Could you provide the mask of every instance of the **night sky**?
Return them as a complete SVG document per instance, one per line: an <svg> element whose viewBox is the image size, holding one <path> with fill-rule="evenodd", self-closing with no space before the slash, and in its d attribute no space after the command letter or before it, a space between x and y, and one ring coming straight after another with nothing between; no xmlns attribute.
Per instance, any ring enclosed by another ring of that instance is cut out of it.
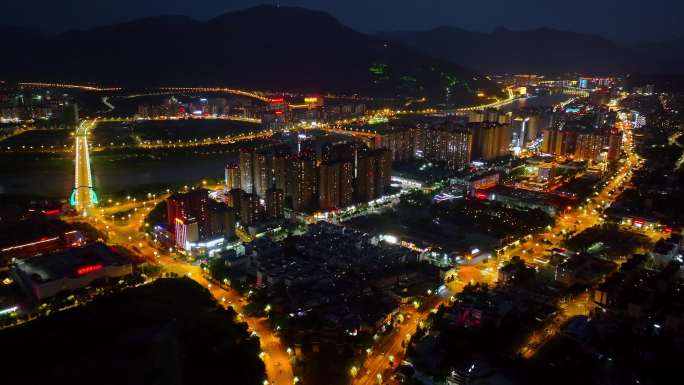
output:
<svg viewBox="0 0 684 385"><path fill-rule="evenodd" d="M684 1L678 0L443 0L306 0L292 1L282 0L280 5L291 5L323 10L332 13L345 24L364 32L388 31L402 29L424 29L444 25L455 26L471 30L487 32L501 26L516 30L543 27L598 34L613 39L624 41L661 40L684 37ZM197 19L204 20L225 12L260 4L276 4L276 1L232 0L1 0L0 24L36 27L48 32L58 32L70 29L90 27L125 21L141 17L174 14L186 15Z"/></svg>

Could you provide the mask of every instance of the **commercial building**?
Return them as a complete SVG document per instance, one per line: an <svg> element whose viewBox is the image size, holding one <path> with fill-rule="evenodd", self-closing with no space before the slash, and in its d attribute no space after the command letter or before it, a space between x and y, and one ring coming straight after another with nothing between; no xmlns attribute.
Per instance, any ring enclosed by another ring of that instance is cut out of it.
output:
<svg viewBox="0 0 684 385"><path fill-rule="evenodd" d="M181 250L191 250L191 243L197 243L200 239L198 223L195 217L175 217L174 229L175 247Z"/></svg>
<svg viewBox="0 0 684 385"><path fill-rule="evenodd" d="M178 248L188 250L190 245L200 241L204 242L225 237L232 238L234 234L236 212L233 207L211 200L206 189L199 189L184 193L177 193L166 199L167 207L168 229L175 234L175 244ZM233 188L227 196L227 200L235 207L233 191L242 191Z"/></svg>
<svg viewBox="0 0 684 385"><path fill-rule="evenodd" d="M489 171L477 173L473 173L468 171L465 171L458 174L454 177L450 179L450 184L462 187L468 195L475 196L476 191L481 190L488 189L497 185L500 179L500 173L495 171Z"/></svg>
<svg viewBox="0 0 684 385"><path fill-rule="evenodd" d="M116 279L132 273L132 264L128 259L114 252L102 243L96 243L84 247L76 248L19 261L12 270L13 277L20 287L28 294L40 301L63 292L73 291L87 286L96 280L107 279Z"/></svg>
<svg viewBox="0 0 684 385"><path fill-rule="evenodd" d="M566 207L568 202L562 198L541 192L519 189L499 185L488 189L476 191L475 195L477 199L499 202L505 206L524 210L537 209L545 212L552 217L559 213Z"/></svg>
<svg viewBox="0 0 684 385"><path fill-rule="evenodd" d="M51 252L67 248L81 245L83 241L83 236L75 229L70 225L60 220L38 220L30 219L16 222L7 223L0 225L0 264L6 264L13 258L31 257L38 254Z"/></svg>
<svg viewBox="0 0 684 385"><path fill-rule="evenodd" d="M174 229L178 219L185 220L189 218L195 218L198 224L199 238L205 239L211 235L211 230L209 220L209 208L210 200L207 189L197 189L184 193L175 193L166 200L167 206L168 229Z"/></svg>

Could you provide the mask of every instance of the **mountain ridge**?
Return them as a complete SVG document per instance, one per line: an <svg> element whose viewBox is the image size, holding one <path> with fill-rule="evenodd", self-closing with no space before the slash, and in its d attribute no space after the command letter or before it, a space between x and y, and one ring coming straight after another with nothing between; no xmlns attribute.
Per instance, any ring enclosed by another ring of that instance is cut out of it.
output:
<svg viewBox="0 0 684 385"><path fill-rule="evenodd" d="M473 32L458 27L441 26L431 29L414 31L406 30L380 33L377 35L387 40L408 45L425 54L433 56L488 73L514 73L531 72L552 75L575 72L597 75L623 75L636 72L645 73L684 73L684 56L681 52L684 47L684 39L674 39L660 42L620 43L601 36L586 33L565 31L546 27L516 31L501 27L491 32Z"/></svg>
<svg viewBox="0 0 684 385"><path fill-rule="evenodd" d="M378 37L355 31L327 13L294 7L257 6L220 15L206 21L199 21L183 16L159 16L82 30L74 30L54 35L14 32L12 48L6 60L0 61L0 73L12 80L46 80L96 82L118 85L171 86L201 86L216 85L271 90L342 93L392 97L403 96L430 96L437 100L444 97L447 85L461 102L471 102L477 89L485 89L491 93L499 92L498 87L470 70L441 59L436 59L401 44L388 44Z"/></svg>

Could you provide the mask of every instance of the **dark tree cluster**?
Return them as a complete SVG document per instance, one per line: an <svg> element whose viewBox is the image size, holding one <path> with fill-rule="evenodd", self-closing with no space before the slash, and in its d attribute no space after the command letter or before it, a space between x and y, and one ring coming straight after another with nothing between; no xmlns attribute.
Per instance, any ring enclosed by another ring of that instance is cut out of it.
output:
<svg viewBox="0 0 684 385"><path fill-rule="evenodd" d="M235 311L221 308L206 290L190 279L160 279L151 284L127 290L112 296L99 299L92 303L0 332L0 344L16 353L3 355L2 363L5 368L3 376L3 384L27 384L48 383L73 384L203 384L221 381L237 384L260 385L266 376L263 362L258 358L259 340L249 336L246 324L235 322ZM19 352L30 353L30 357Z"/></svg>

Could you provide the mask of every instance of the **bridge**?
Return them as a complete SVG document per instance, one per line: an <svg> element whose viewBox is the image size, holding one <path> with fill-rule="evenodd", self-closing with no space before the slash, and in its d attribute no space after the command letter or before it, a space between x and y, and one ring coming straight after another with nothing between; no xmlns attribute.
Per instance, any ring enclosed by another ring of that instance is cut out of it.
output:
<svg viewBox="0 0 684 385"><path fill-rule="evenodd" d="M164 91L179 92L206 92L223 93L227 93L242 96L259 100L263 102L268 102L272 99L257 92L247 91L238 89L234 89L225 87L161 87L160 89Z"/></svg>
<svg viewBox="0 0 684 385"><path fill-rule="evenodd" d="M80 123L75 132L75 182L70 201L73 207L80 213L87 214L87 210L99 202L94 189L90 165L88 138L88 131L95 126L96 120L84 121Z"/></svg>
<svg viewBox="0 0 684 385"><path fill-rule="evenodd" d="M482 110L490 108L498 108L514 102L518 100L526 99L523 97L516 97L515 93L511 87L506 87L507 96L505 99L499 100L495 100L494 102L482 104L480 105L463 107L455 109L456 110L447 111L447 113L473 111Z"/></svg>

